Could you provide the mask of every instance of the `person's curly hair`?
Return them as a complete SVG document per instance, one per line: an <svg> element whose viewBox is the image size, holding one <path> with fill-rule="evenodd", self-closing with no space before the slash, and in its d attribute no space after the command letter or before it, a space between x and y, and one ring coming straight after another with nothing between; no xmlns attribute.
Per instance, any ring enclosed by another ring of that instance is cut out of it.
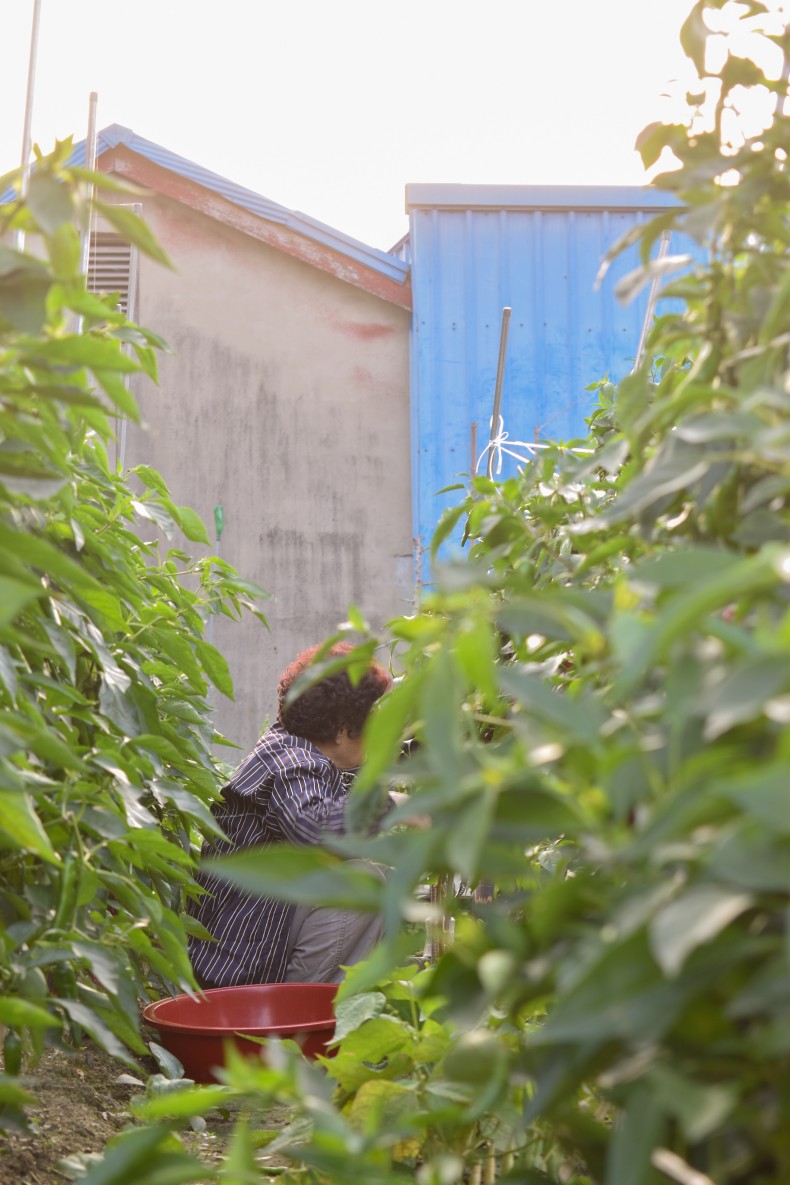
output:
<svg viewBox="0 0 790 1185"><path fill-rule="evenodd" d="M286 706L285 700L292 685L311 663L320 647L315 646L300 653L281 675L278 687L279 720L290 733L317 743L333 740L341 729L346 728L351 736L359 736L373 705L392 685L391 675L381 666L373 661L360 681L354 686L345 670L334 673L313 684ZM353 651L351 643L338 643L328 651L326 658L340 657Z"/></svg>

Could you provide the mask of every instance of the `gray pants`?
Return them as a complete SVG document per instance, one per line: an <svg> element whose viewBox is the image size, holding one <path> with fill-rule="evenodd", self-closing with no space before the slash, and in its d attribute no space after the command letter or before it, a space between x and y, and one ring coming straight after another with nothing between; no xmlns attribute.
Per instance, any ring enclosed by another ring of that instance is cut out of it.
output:
<svg viewBox="0 0 790 1185"><path fill-rule="evenodd" d="M364 959L382 936L382 917L376 913L366 913L311 905L296 907L290 929L285 980L292 983L339 982L343 979L342 967L354 965ZM348 866L360 868L385 880L385 873L379 866L365 860L350 860Z"/></svg>

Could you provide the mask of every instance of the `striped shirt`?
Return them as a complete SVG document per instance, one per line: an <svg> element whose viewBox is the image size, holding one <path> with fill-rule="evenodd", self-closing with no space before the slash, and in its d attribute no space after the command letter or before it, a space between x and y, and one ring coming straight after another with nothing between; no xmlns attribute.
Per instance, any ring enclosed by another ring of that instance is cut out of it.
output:
<svg viewBox="0 0 790 1185"><path fill-rule="evenodd" d="M203 845L202 856L208 859L252 847L265 848L279 842L310 845L319 842L323 832L342 832L348 779L312 742L289 733L277 723L262 736L222 791L222 799L212 810L228 841L212 840ZM274 899L254 896L204 871L195 878L208 893L188 906L188 912L206 927L216 941L210 942L189 936L189 954L195 973L206 986L229 986L252 983L282 982L285 976L288 938L294 907Z"/></svg>

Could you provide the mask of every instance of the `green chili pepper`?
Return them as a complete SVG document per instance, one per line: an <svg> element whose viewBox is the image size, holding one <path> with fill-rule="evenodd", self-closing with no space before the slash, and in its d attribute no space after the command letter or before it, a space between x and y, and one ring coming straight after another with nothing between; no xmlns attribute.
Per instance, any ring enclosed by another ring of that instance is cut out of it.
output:
<svg viewBox="0 0 790 1185"><path fill-rule="evenodd" d="M17 1031L13 1029L8 1029L5 1035L3 1043L3 1060L5 1073L12 1076L18 1077L21 1071L22 1063L23 1046L22 1041Z"/></svg>
<svg viewBox="0 0 790 1185"><path fill-rule="evenodd" d="M52 969L51 975L53 990L53 994L61 998L72 999L76 997L77 988L74 968L69 963L61 963Z"/></svg>
<svg viewBox="0 0 790 1185"><path fill-rule="evenodd" d="M77 906L80 884L82 865L81 856L70 854L65 857L61 874L60 897L52 925L54 929L70 929L73 924Z"/></svg>
<svg viewBox="0 0 790 1185"><path fill-rule="evenodd" d="M78 988L77 977L74 967L68 963L60 963L51 971L51 978L54 995L62 1000L77 999L78 995ZM75 1045L79 1045L81 1038L81 1028L75 1021L68 1021L63 1035Z"/></svg>

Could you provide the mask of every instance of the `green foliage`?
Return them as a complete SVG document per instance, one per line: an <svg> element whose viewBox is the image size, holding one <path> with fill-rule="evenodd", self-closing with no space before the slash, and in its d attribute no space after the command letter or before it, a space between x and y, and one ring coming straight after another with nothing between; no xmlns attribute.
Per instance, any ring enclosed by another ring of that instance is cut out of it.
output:
<svg viewBox="0 0 790 1185"><path fill-rule="evenodd" d="M139 372L155 377L157 335L130 323L112 300L90 295L78 270L79 238L75 225L85 223L87 180L100 188L119 183L67 167L68 142L36 165L28 198L2 208L3 230L24 230L34 254L0 246L0 883L0 1023L8 1026L5 1072L15 1073L23 1050L35 1053L81 1028L119 1059L145 1050L138 1029L138 1000L150 981L187 988L193 985L180 909L181 891L191 889L195 841L217 828L208 809L219 784L211 747L215 739L207 697L211 685L232 696L228 664L204 636L209 613L253 611L255 590L216 556L194 560L172 542L163 555L162 537L207 540L195 512L174 504L162 476L145 466L121 474L107 456L119 413L137 418L137 408L126 378ZM157 259L163 255L141 223L117 216L117 227Z"/></svg>
<svg viewBox="0 0 790 1185"><path fill-rule="evenodd" d="M720 70L700 79L703 95L686 125L650 128L639 142L648 165L668 145L681 166L657 182L680 197L679 206L640 230L644 266L631 291L651 279L650 247L665 228L677 229L698 242L708 259L667 284L665 292L683 299L683 312L656 318L645 362L616 388L601 383L584 451L556 444L504 485L476 477L461 509L447 516L436 539L465 518L468 560L444 571L417 616L392 623L393 642L406 678L376 713L368 733L370 758L351 803L361 826L378 781L388 775L412 786L416 809L434 819L428 835L396 831L375 841L346 840L335 847L380 858L394 867L383 895L388 916L414 916L413 892L427 868L437 877L490 878L498 889L495 905L457 918L454 944L421 981L426 999L442 1000L440 1032L454 1050L434 1067L400 1060L412 1040L360 982L362 1023L344 1037L330 1074L338 1081L337 1107L360 1111L394 1166L405 1164L397 1140L416 1138L425 1179L436 1174L459 1122L458 1099L436 1121L443 1147L425 1140L426 1126L403 1127L401 1095L412 1101L436 1073L471 1085L484 1120L515 1106L518 1179L615 1184L659 1181L667 1165L704 1172L719 1185L780 1181L790 1177L787 974L790 903L790 661L790 451L788 447L790 310L790 183L786 153L790 121L781 106L760 136L730 144L737 87L787 90L730 52ZM700 66L713 9L759 26L761 6L698 3L683 30L683 46ZM403 737L421 742L405 766L397 761ZM773 39L788 60L789 38L780 30Z"/></svg>
<svg viewBox="0 0 790 1185"><path fill-rule="evenodd" d="M683 166L659 179L683 204L642 231L643 259L662 228L675 227L705 247L709 260L664 289L686 301L683 313L658 318L649 339L650 358L615 390L603 384L591 423L593 456L557 445L503 486L476 478L465 504L470 561L451 572L417 618L393 627L408 648L403 661L431 691L404 707L399 723L416 730L424 745L412 765L418 805L435 816L434 868L493 879L500 891L484 931L463 929L433 973L432 991L445 995L451 1015L469 1016L470 999L504 1012L521 1036L510 1058L510 1081L531 1084L523 1125L544 1124L583 1180L608 1183L655 1181L664 1148L721 1184L782 1180L790 1174L787 1005L790 815L788 747L790 580L788 405L790 179L787 168L788 117L779 109L763 134L732 147L724 138L733 87L766 85L758 66L730 55L717 75L704 78L712 108L683 127L653 129L641 143L648 164L667 143ZM708 8L700 2L684 28L684 45L697 62ZM543 874L530 880L521 852L530 845ZM468 634L488 675L475 674L468 658ZM389 761L394 757L399 729L389 727ZM562 834L564 846L549 851L545 841ZM776 38L788 55L788 32Z"/></svg>
<svg viewBox="0 0 790 1185"><path fill-rule="evenodd" d="M365 855L392 866L381 900L392 936L370 965L355 968L340 991L338 1055L325 1065L333 1097L309 1067L298 1081L303 1124L283 1136L293 1159L323 1182L414 1180L427 1185L479 1180L480 1169L532 1185L656 1185L666 1179L722 1185L769 1185L790 1180L790 1019L787 986L790 963L790 498L790 172L790 115L785 113L790 37L756 1L699 0L681 31L682 45L701 75L687 123L647 128L639 143L647 165L670 147L679 166L656 181L680 202L638 231L644 267L630 289L653 278L650 248L667 227L691 236L708 255L664 290L684 300L684 312L657 317L643 365L616 387L601 383L585 450L556 444L503 484L475 477L461 510L445 519L440 534L465 519L468 560L444 571L416 614L391 624L391 643L406 676L375 713L368 732L369 759L350 801L358 833L333 842L334 854ZM455 938L434 967L403 971L396 922L426 917L414 893L428 872L435 882L492 880L497 898L488 908L441 895L432 913L456 915ZM722 67L707 72L709 34L720 11L736 25L768 29L765 42L777 57L770 77L720 38ZM415 804L392 815L394 824L416 811L432 816L431 830L366 834L388 778L411 788ZM759 135L738 139L736 107L755 88L779 98L772 122ZM330 876L335 897L343 867L323 857L305 872ZM298 901L306 883L283 873L281 895ZM241 1087L255 1071L236 1064L227 1079ZM405 737L419 741L406 763L398 758ZM249 1168L243 1130L238 1155Z"/></svg>

